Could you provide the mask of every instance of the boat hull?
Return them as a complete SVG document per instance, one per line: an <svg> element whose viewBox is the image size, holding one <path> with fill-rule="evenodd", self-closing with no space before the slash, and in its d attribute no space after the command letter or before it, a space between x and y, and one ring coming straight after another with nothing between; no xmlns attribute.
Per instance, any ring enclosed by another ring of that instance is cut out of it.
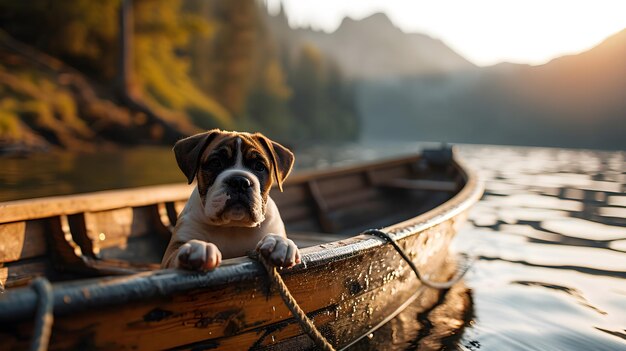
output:
<svg viewBox="0 0 626 351"><path fill-rule="evenodd" d="M225 261L219 269L208 273L183 272L174 270L152 271L125 276L56 283L54 291L55 312L50 349L136 350L181 348L186 349L306 349L314 346L311 340L302 330L270 283L261 265L250 258L238 258ZM392 245L375 236L355 233L355 236L302 249L303 263L291 269L282 270L281 274L291 293L324 336L337 348L351 345L395 316L410 304L417 304L426 311L438 301L439 291L423 286ZM457 173L453 176L461 183L459 190L448 200L428 212L382 229L391 234L422 273L433 281L449 279L454 269L448 250L451 241L466 217L469 209L482 194L482 188L474 176L457 162L452 164ZM37 295L31 288L9 290L0 299L0 350L23 349L30 345Z"/></svg>

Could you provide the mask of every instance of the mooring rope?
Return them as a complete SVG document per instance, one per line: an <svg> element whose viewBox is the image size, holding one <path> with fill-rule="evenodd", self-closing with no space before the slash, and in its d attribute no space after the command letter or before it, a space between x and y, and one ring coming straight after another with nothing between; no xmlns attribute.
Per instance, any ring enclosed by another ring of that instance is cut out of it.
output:
<svg viewBox="0 0 626 351"><path fill-rule="evenodd" d="M462 279L471 266L470 260L466 260L462 263L458 263L459 268L457 268L456 273L449 281L443 282L435 282L423 277L415 265L405 252L389 234L377 229L370 229L363 232L365 234L373 235L381 238L390 243L414 272L418 280L423 284L431 288L438 289L448 289Z"/></svg>
<svg viewBox="0 0 626 351"><path fill-rule="evenodd" d="M30 351L43 351L47 350L51 334L53 322L53 315L54 299L52 286L48 280L40 277L32 281L31 286L37 295L37 305L35 314L34 327Z"/></svg>
<svg viewBox="0 0 626 351"><path fill-rule="evenodd" d="M319 331L312 321L307 317L305 313L300 307L289 291L281 276L278 272L276 267L265 259L262 255L254 255L253 258L257 258L265 268L271 281L277 288L285 304L291 312L294 317L299 323L301 327L309 336L312 339L319 349L327 351L334 351L334 348Z"/></svg>
<svg viewBox="0 0 626 351"><path fill-rule="evenodd" d="M291 294L275 266L269 262L261 254L255 253L250 253L250 257L261 262L265 268L271 281L277 288L285 304L299 323L301 327L315 343L319 349L328 351L335 350L334 348L319 331L310 319L305 314ZM377 229L368 229L362 233L376 236L390 243L414 272L418 280L427 287L438 289L448 289L462 279L471 266L471 262L467 259L462 263L458 263L459 268L457 268L456 273L451 279L445 282L436 282L422 276L418 269L405 252L389 234Z"/></svg>

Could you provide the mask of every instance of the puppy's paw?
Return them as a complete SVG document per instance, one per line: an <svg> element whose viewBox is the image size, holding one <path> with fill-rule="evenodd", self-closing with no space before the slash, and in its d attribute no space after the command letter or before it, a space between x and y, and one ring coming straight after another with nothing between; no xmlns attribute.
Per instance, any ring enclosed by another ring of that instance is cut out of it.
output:
<svg viewBox="0 0 626 351"><path fill-rule="evenodd" d="M221 253L216 245L198 240L192 240L180 246L176 261L176 266L179 268L201 271L211 270L217 267L221 263L222 257Z"/></svg>
<svg viewBox="0 0 626 351"><path fill-rule="evenodd" d="M285 237L273 234L267 234L257 245L256 250L267 259L275 265L279 267L291 267L301 262L299 250L293 241Z"/></svg>

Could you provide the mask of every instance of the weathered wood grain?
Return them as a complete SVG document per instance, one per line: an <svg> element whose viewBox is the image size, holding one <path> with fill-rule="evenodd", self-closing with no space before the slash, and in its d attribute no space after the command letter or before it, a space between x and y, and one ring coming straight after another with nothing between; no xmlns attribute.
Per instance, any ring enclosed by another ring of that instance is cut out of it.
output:
<svg viewBox="0 0 626 351"><path fill-rule="evenodd" d="M457 191L459 187L459 183L455 181L441 181L433 180L415 179L411 179L395 178L381 183L378 185L387 187L394 188L409 190L443 191L444 192L453 192Z"/></svg>
<svg viewBox="0 0 626 351"><path fill-rule="evenodd" d="M26 286L30 281L36 277L45 276L53 276L52 264L46 256L21 262L15 262L0 266L0 281L5 288L8 289Z"/></svg>
<svg viewBox="0 0 626 351"><path fill-rule="evenodd" d="M197 290L125 305L122 310L108 308L85 311L67 318L57 315L51 344L53 349L75 348L85 344L100 349L145 349L166 348L212 340L220 345L224 343L242 348L280 343L302 332L294 326L287 328L292 323L289 312L276 292L266 295L268 283L264 276L251 276L234 284L224 284L204 290ZM391 246L380 243L361 254L314 267L285 272L284 276L286 284L303 309L313 315L323 333L336 345L345 344L367 332L393 313L411 296L422 291L411 270L404 264ZM447 243L453 235L451 223L447 222L405 239L402 243L410 257L427 273L434 272L434 277L447 256ZM0 334L18 348L22 346L20 338L27 340L25 335L11 337L4 329ZM438 240L431 240L435 235L439 235ZM338 249L343 244L334 244Z"/></svg>
<svg viewBox="0 0 626 351"><path fill-rule="evenodd" d="M105 191L93 193L68 196L46 197L48 198L0 202L0 223L12 222L56 216L62 214L67 215L86 212L94 212L119 208L144 206L162 202L186 200L191 192L192 186L180 184L174 185L165 185L122 190Z"/></svg>
<svg viewBox="0 0 626 351"><path fill-rule="evenodd" d="M78 195L50 197L39 199L34 199L0 202L0 223L14 222L32 219L50 217L63 214L68 215L86 212L94 212L127 207L136 207L165 202L175 202L177 209L183 206L194 185L178 184L143 187L131 189L105 191ZM293 175L287 180L286 186L304 183L312 179L331 178L356 172L375 171L379 169L393 168L394 166L419 161L419 155L405 158L386 161L373 162L354 166L348 166L330 170L325 170L301 172ZM384 178L386 174L383 170L379 176Z"/></svg>
<svg viewBox="0 0 626 351"><path fill-rule="evenodd" d="M26 259L35 257L45 255L47 250L45 236L45 224L43 220L27 221L22 221L0 224L0 263L13 262L22 259Z"/></svg>
<svg viewBox="0 0 626 351"><path fill-rule="evenodd" d="M358 234L361 229L399 223L383 229L395 237L421 271L435 280L449 276L446 263L449 243L470 206L479 198L482 189L475 177L459 164L429 168L416 156L373 164L296 175L286 184L284 194L271 190L289 230L315 231L302 253L304 263L282 273L290 291L326 337L336 346L348 345L388 320L414 300L426 309L437 301L432 290L422 286L392 246L377 238ZM246 258L226 260L216 271L201 274L175 271L157 271L123 276L55 284L55 320L50 347L54 349L82 349L123 350L176 348L289 349L311 346L310 340L304 335L277 293L270 289L263 268ZM119 195L123 201L104 199L101 194L67 197L64 203L43 206L43 202L0 204L0 237L18 239L17 243L0 248L0 256L12 260L0 267L0 281L7 282L10 289L0 297L0 351L28 348L32 327L30 320L36 297L30 289L13 289L40 274L66 279L81 271L86 275L128 273L156 268L162 244L169 240L169 231L183 207L190 187L177 186L167 195L167 187L159 187L156 195L141 199L151 188L129 192L109 192L107 196ZM443 189L420 190L412 181L424 179L433 182L458 182L459 192L455 194ZM29 224L33 233L44 233L34 248L20 249L19 239L26 240ZM410 187L384 186L394 179L412 182ZM319 231L340 232L350 235L327 235ZM11 209L6 217L3 208ZM26 213L17 215L19 207Z"/></svg>

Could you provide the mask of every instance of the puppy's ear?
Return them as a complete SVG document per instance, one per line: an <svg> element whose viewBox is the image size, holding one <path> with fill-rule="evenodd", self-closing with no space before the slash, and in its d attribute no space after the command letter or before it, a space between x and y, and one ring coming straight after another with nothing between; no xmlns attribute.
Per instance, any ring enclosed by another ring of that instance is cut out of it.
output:
<svg viewBox="0 0 626 351"><path fill-rule="evenodd" d="M180 140L174 145L173 150L175 154L176 160L179 167L188 179L188 184L192 183L196 174L200 160L200 158L203 152L212 140L214 140L217 135L222 132L218 129L214 129L209 131L191 136Z"/></svg>
<svg viewBox="0 0 626 351"><path fill-rule="evenodd" d="M284 181L290 173L293 167L295 159L294 155L291 151L280 144L269 139L261 134L257 133L255 135L266 150L270 156L274 172L274 176L281 192L283 191L282 185Z"/></svg>

